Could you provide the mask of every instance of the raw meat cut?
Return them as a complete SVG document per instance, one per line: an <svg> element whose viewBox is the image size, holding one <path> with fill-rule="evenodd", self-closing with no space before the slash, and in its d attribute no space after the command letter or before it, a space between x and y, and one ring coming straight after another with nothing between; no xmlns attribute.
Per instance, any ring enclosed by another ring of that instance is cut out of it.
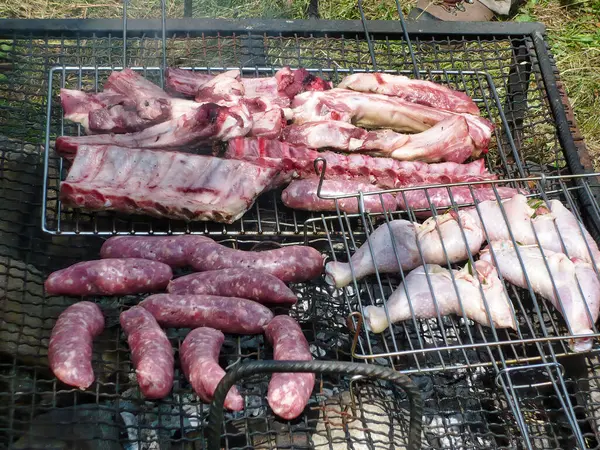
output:
<svg viewBox="0 0 600 450"><path fill-rule="evenodd" d="M131 359L136 371L136 375L141 393L148 399L159 399L168 395L172 388L174 376L174 362L173 349L166 335L149 312L137 305L120 314L120 324L126 336L132 355Z"/></svg>
<svg viewBox="0 0 600 450"><path fill-rule="evenodd" d="M474 207L468 211L487 233L489 241L504 240L511 240L511 235L506 225L508 223L515 241L525 245L539 245L543 248L555 252L564 253L571 258L578 258L589 263L596 265L600 263L600 251L596 243L584 227L571 212L559 200L550 200L547 205L544 201L534 198L529 199L520 194L502 202L502 209L497 201L493 200L478 203L479 213Z"/></svg>
<svg viewBox="0 0 600 450"><path fill-rule="evenodd" d="M498 270L505 280L519 287L526 289L530 287L535 292L550 301L558 311L562 314L574 335L592 334L600 307L600 282L592 265L576 258L570 259L562 253L556 253L550 250L541 250L537 245L526 245L514 247L510 241L494 241L481 254L481 260L497 265ZM572 350L578 352L591 350L593 337L574 339L571 343Z"/></svg>
<svg viewBox="0 0 600 450"><path fill-rule="evenodd" d="M183 295L173 294L156 294L148 297L139 304L153 315L159 324L165 327L186 328L194 328L208 326L215 328L227 333L244 334L261 334L264 326L269 323L273 316L270 310L261 304L242 298L187 294Z"/></svg>
<svg viewBox="0 0 600 450"><path fill-rule="evenodd" d="M293 181L282 191L281 198L284 204L290 208L311 211L336 211L336 200L332 199L322 198L317 195L319 182L319 178L313 177ZM382 189L378 186L371 184L369 179L358 179L351 180L324 180L321 189L321 196L332 196L355 195L359 192L374 192ZM396 201L393 195L389 194L364 196L364 211L370 213L396 211ZM353 213L359 213L359 200L355 197L337 199L337 206L340 212Z"/></svg>
<svg viewBox="0 0 600 450"><path fill-rule="evenodd" d="M363 310L367 325L374 333L382 333L389 325L389 321L395 323L411 319L429 319L453 314L459 317L465 317L486 326L516 329L516 322L510 302L494 266L484 261L477 261L474 266L475 272L470 271L470 265L460 270L449 270L434 264L418 267L406 276L403 283L398 287L387 301L385 307L368 306Z"/></svg>
<svg viewBox="0 0 600 450"><path fill-rule="evenodd" d="M236 138L229 141L224 158L244 160L266 167L279 167L283 164L283 171L289 173L291 177L307 178L315 176L314 159L323 158L327 164L325 177L337 179L353 179L357 177L368 177L372 183L384 189L391 189L406 186L425 184L433 184L495 180L497 176L486 171L484 158L467 164L445 163L430 164L412 161L398 161L390 158L374 157L358 154L346 155L328 151L320 152L301 146L293 146L285 142L260 138Z"/></svg>
<svg viewBox="0 0 600 450"><path fill-rule="evenodd" d="M396 196L399 210L406 210L409 208L417 210L427 210L416 213L418 217L431 215L431 207L436 208L438 210L445 210L453 205L453 201L456 205L473 204L475 199L480 202L488 200L503 199L511 198L520 192L519 190L507 187L496 187L498 198L492 187L477 185L472 186L458 186L438 188L417 189L400 192Z"/></svg>
<svg viewBox="0 0 600 450"><path fill-rule="evenodd" d="M80 123L88 132L99 133L113 132L118 133L136 132L157 124L193 111L201 105L189 100L178 99L170 97L167 93L137 72L130 69L125 70L112 72L104 88L104 92L96 94L87 94L83 92L71 90L61 90L61 101L66 119Z"/></svg>
<svg viewBox="0 0 600 450"><path fill-rule="evenodd" d="M246 77L241 78L245 98L259 98L267 100L280 107L288 107L291 101L299 92L330 89L332 84L302 69L291 70L288 66L276 71L275 77L256 78ZM176 68L168 68L166 72L166 85L171 92L176 92L189 97L196 97L199 90L212 80L215 76Z"/></svg>
<svg viewBox="0 0 600 450"><path fill-rule="evenodd" d="M350 259L350 263L335 261L328 262L325 266L326 282L339 288L349 285L354 279L358 281L368 275L376 273L400 273L400 268L405 272L424 264L446 265L448 261L454 263L468 259L469 254L474 255L478 253L484 241L484 234L472 217L463 210L457 213L453 212L427 219L422 225L405 220L394 220L381 225L369 236L369 241L361 246Z"/></svg>
<svg viewBox="0 0 600 450"><path fill-rule="evenodd" d="M114 236L105 241L101 248L100 253L101 258L140 258L162 262L174 268L189 266L189 257L194 248L197 243L205 241L213 241L207 237L196 235L178 235L176 236Z"/></svg>
<svg viewBox="0 0 600 450"><path fill-rule="evenodd" d="M470 135L466 120L460 116L452 116L437 123L427 130L413 135L400 134L390 130L383 130L367 131L345 122L330 120L311 122L288 126L283 130L282 137L287 143L315 148L333 148L349 152L367 152L374 155L388 156L397 160L408 161L436 162L445 161L461 163L473 156L478 156L482 152L475 147Z"/></svg>
<svg viewBox="0 0 600 450"><path fill-rule="evenodd" d="M244 98L241 101L247 108L252 118L252 127L249 134L250 136L267 138L271 139L275 139L279 137L283 128L286 124L287 120L283 109L268 100L257 98Z"/></svg>
<svg viewBox="0 0 600 450"><path fill-rule="evenodd" d="M89 120L89 116L92 111L98 111L121 104L127 101L127 97L115 92L107 91L93 94L77 90L65 89L61 89L60 92L61 105L63 110L64 118L73 122L81 124L86 131L90 127Z"/></svg>
<svg viewBox="0 0 600 450"><path fill-rule="evenodd" d="M409 102L396 97L391 97L377 94L363 93L342 89L333 89L328 91L318 92L307 92L297 95L292 102L294 118L294 123L300 124L306 122L326 120L336 120L351 123L357 126L368 128L387 128L400 132L414 133L424 131L443 120L459 115L466 119L471 137L476 147L483 152L487 150L493 128L493 124L483 117L462 113L454 113Z"/></svg>
<svg viewBox="0 0 600 450"><path fill-rule="evenodd" d="M277 416L287 420L295 419L303 412L310 398L315 382L315 375L311 373L274 373L268 387L267 399L270 407ZM298 323L289 316L276 316L265 328L265 336L274 349L274 360L312 361L313 359L308 343Z"/></svg>
<svg viewBox="0 0 600 450"><path fill-rule="evenodd" d="M258 195L274 186L279 169L261 167L242 161L224 160L219 158L181 153L122 148L110 146L84 146L79 148L67 177L61 184L60 196L65 205L92 210L112 210L134 214L142 214L190 221L203 220L231 223L240 218L253 204Z"/></svg>
<svg viewBox="0 0 600 450"><path fill-rule="evenodd" d="M215 76L203 84L198 90L195 95L195 102L210 102L222 104L223 101L226 104L239 102L244 95L244 87L241 81L240 75L240 71L236 69L224 72Z"/></svg>
<svg viewBox="0 0 600 450"><path fill-rule="evenodd" d="M152 292L166 288L172 277L171 268L167 265L156 261L134 258L111 258L77 263L67 268L52 273L45 282L45 291L51 295L59 294L76 296L99 295L125 295L139 293Z"/></svg>
<svg viewBox="0 0 600 450"><path fill-rule="evenodd" d="M246 268L228 268L230 269L214 270L199 273L195 273L178 278L169 283L168 292L174 294L200 294L244 298L252 300L262 304L270 304L291 305L296 303L297 297L283 282L274 276L261 270Z"/></svg>
<svg viewBox="0 0 600 450"><path fill-rule="evenodd" d="M179 352L182 370L196 393L204 403L212 402L215 390L226 372L219 365L218 360L221 347L224 341L224 336L222 332L212 328L202 327L190 331L181 345ZM231 387L225 399L224 405L228 410L241 411L244 406L244 401L235 387Z"/></svg>
<svg viewBox="0 0 600 450"><path fill-rule="evenodd" d="M258 269L272 275L285 282L302 282L316 278L321 274L323 266L323 258L319 251L309 246L293 245L271 250L259 251L246 251L234 249L215 243L205 243L197 246L191 260L191 266L198 271L205 271L232 268Z"/></svg>
<svg viewBox="0 0 600 450"><path fill-rule="evenodd" d="M108 145L132 148L163 149L175 149L205 143L211 140L226 140L248 134L252 127L252 120L247 108L242 104L232 107L219 106L213 103L204 103L193 111L134 133L81 136L62 136L56 139L56 149L63 157L70 158L83 145Z"/></svg>
<svg viewBox="0 0 600 450"><path fill-rule="evenodd" d="M449 111L465 113L476 115L480 114L479 108L467 94L454 90L442 85L428 81L411 79L405 76L385 73L357 73L345 77L336 87L362 92L367 92L398 97L411 102Z"/></svg>
<svg viewBox="0 0 600 450"><path fill-rule="evenodd" d="M60 314L50 336L48 351L48 357L51 370L58 379L65 384L83 389L87 389L94 381L94 375L92 365L92 340L104 330L104 317L100 309L96 304L84 300L68 307L68 308Z"/></svg>
<svg viewBox="0 0 600 450"><path fill-rule="evenodd" d="M165 85L167 90L172 93L178 93L188 97L195 97L199 89L206 83L214 78L214 75L208 74L182 69L170 67L166 69L165 76Z"/></svg>

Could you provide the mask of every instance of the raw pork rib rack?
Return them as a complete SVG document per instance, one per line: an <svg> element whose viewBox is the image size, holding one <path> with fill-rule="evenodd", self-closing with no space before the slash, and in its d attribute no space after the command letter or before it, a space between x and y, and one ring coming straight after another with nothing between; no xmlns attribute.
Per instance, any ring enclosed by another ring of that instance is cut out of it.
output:
<svg viewBox="0 0 600 450"><path fill-rule="evenodd" d="M246 77L272 76L281 66L302 67L336 84L349 73L381 71L434 81L467 93L496 127L485 165L501 178L488 186L520 188L529 197L560 201L582 221L596 240L600 237L598 180L570 112L540 25L521 23L467 24L456 23L406 24L398 10L400 21L367 21L359 1L360 21L165 19L165 2L160 3L163 21L127 18L133 0L124 2L124 20L34 21L0 20L0 306L0 447L26 448L66 434L83 443L103 438L115 448L196 448L208 436L220 438L220 448L407 448L410 406L407 394L389 383L375 382L345 372L321 370L308 408L296 421L286 422L273 415L265 400L269 376L255 374L236 383L247 404L243 413L225 413L222 423L209 423L209 407L197 401L176 362L174 391L162 401L146 402L140 399L125 338L117 324L120 311L141 301L143 296L95 298L106 316L106 331L95 341L93 363L97 381L85 392L59 384L47 369L47 340L57 315L74 299L47 296L42 285L48 273L76 262L95 258L105 237L116 234L204 233L229 246L248 250L295 244L311 244L332 260L346 261L377 227L399 218L422 221L423 213L436 214L426 196L420 209L390 215L329 213L313 214L285 208L277 191L263 194L252 209L231 225L202 222L189 223L67 208L57 198L68 165L54 151L55 138L83 133L77 126L64 120L58 93L61 88L99 91L111 72L129 66L162 87L165 67L179 67L213 75L235 67ZM459 316L405 320L376 335L366 328L363 310L370 305L381 306L403 278L377 273L335 290L323 278L290 286L300 299L290 313L300 322L315 359L332 363L354 361L366 367L389 368L409 374L424 399L422 448L525 448L530 449L597 448L600 442L598 338L591 352L575 355L570 349L571 332L551 304L527 290L504 283L514 307L516 330L483 327ZM246 362L272 359L272 350L262 336L226 337L220 362L228 371ZM186 336L184 330L167 330L175 351ZM359 204L382 193L354 194ZM315 171L322 176L328 168L316 161ZM411 195L411 189L395 190L400 197ZM192 14L191 2L186 0L186 14ZM473 183L457 188L468 192Z"/></svg>

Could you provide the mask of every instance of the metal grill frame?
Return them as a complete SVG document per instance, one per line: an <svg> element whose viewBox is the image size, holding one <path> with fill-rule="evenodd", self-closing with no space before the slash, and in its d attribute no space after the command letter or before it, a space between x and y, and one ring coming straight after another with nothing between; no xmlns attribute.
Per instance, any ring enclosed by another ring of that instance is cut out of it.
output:
<svg viewBox="0 0 600 450"><path fill-rule="evenodd" d="M482 38L497 39L508 39L515 42L528 42L520 49L527 48L534 52L538 69L532 73L543 86L544 94L556 125L556 132L569 173L579 175L589 171L589 167L581 165L582 157L573 137L571 125L567 119L553 69L552 62L543 38L544 28L538 24L486 23L463 24L459 23L412 24L403 22L400 31L397 22L368 22L363 15L363 21L278 21L250 20L240 21L188 19L180 20L165 20L163 3L163 20L128 20L126 13L123 21L109 20L82 21L78 20L38 20L28 21L0 20L0 34L10 37L14 35L45 39L48 45L48 36L59 36L63 39L79 39L83 37L108 37L122 34L128 38L152 35L163 42L162 52L163 68L167 57L165 41L166 29L169 34L195 37L210 36L243 36L258 35L297 38L348 36L365 37L372 60L370 66L377 68L375 48L378 40L395 39L430 39L450 45L455 41L468 40L477 41ZM526 414L528 401L539 398L541 386L549 386L545 394L556 398L560 413L566 415L568 427L574 434L576 443L582 447L585 443L572 404L573 396L563 375L564 366L551 346L544 346L533 360L542 361L536 365L499 365L492 359L497 382L506 398L498 404L512 412L513 418L508 420L517 431L509 441L513 444L523 438L527 448L532 448L537 434ZM596 218L594 195L590 190L590 195L583 195L579 200L584 217ZM513 382L516 372L540 370L545 381ZM436 425L426 423L425 436L437 427L443 430L439 433L450 440L454 434L445 421ZM52 388L53 401L60 397L73 395L76 406L78 394L61 389L55 382ZM306 226L297 228L296 239L322 240L322 236L309 236ZM520 87L509 95L511 102L519 102L519 98L527 94L527 89L517 82ZM551 426L543 437L557 446L556 431ZM517 108L511 108L512 117L506 118L510 128L519 120ZM15 393L11 392L10 420L15 420ZM527 63L527 55L520 61L520 55L514 55L515 64ZM487 389L486 400L501 395ZM479 368L473 365L466 369L470 375ZM472 430L462 430L459 434L472 436ZM229 449L230 445L226 432L224 445ZM307 427L301 424L297 429L306 433ZM17 368L18 364L15 359L8 367ZM456 407L462 410L462 404L459 400ZM513 75L519 80L518 69ZM414 72L417 77L420 72L414 67ZM321 220L322 216L308 222ZM416 62L411 51L412 63ZM310 321L318 319L311 315ZM537 405L533 411L539 412ZM485 349L491 351L492 345Z"/></svg>

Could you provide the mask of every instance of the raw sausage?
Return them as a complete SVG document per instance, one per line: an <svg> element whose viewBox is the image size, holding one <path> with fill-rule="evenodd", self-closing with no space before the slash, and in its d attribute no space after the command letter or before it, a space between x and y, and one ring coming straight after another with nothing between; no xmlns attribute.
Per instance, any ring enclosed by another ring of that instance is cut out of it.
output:
<svg viewBox="0 0 600 450"><path fill-rule="evenodd" d="M83 389L87 388L94 382L94 375L92 365L92 340L104 330L104 317L99 307L94 303L83 301L70 306L61 313L52 331L49 343L48 354L50 368L57 378L65 384Z"/></svg>
<svg viewBox="0 0 600 450"><path fill-rule="evenodd" d="M248 251L238 250L212 243L202 243L197 246L190 259L191 266L198 271L205 271L232 268L258 269L267 272L285 282L300 282L312 279L320 275L323 267L323 259L319 251L311 247L298 245L284 247L277 249L262 251Z"/></svg>
<svg viewBox="0 0 600 450"><path fill-rule="evenodd" d="M222 332L212 328L205 327L192 330L186 337L179 350L181 364L184 374L201 400L206 403L212 402L214 393L225 372L219 365L218 360L220 350L224 340L224 336ZM236 388L232 387L226 397L224 404L227 409L241 411L245 405L243 399L239 394Z"/></svg>
<svg viewBox="0 0 600 450"><path fill-rule="evenodd" d="M258 334L263 332L263 327L269 323L273 316L270 310L264 306L250 300L232 297L225 297L206 295L198 295L156 294L145 299L140 305L151 313L160 325L167 327L184 328L194 328L206 326L210 326L227 333L244 334Z"/></svg>
<svg viewBox="0 0 600 450"><path fill-rule="evenodd" d="M165 288L172 277L172 272L169 266L160 262L133 258L107 259L81 262L64 269L52 273L45 282L45 289L48 294L58 294L78 296L93 295L123 295L161 290Z"/></svg>
<svg viewBox="0 0 600 450"><path fill-rule="evenodd" d="M169 265L174 268L188 265L190 252L192 251L197 243L203 242L212 241L209 237L194 235L181 235L179 236L152 236L148 237L128 236L117 236L109 238L103 245L100 251L101 258L140 258L158 261Z"/></svg>
<svg viewBox="0 0 600 450"><path fill-rule="evenodd" d="M137 380L142 394L148 399L159 399L164 397L172 390L174 375L174 359L172 347L166 335L149 312L137 305L120 314L120 323L127 337L132 356L132 362L136 370Z"/></svg>
<svg viewBox="0 0 600 450"><path fill-rule="evenodd" d="M272 375L268 388L268 402L274 413L287 420L291 420L297 417L302 413L308 402L315 384L315 375L311 373L277 373ZM309 361L313 359L309 349L309 345L297 322L290 317L281 315L274 318L265 328L265 334L267 339L274 348L274 360L282 360Z"/></svg>
<svg viewBox="0 0 600 450"><path fill-rule="evenodd" d="M296 295L279 279L261 270L253 269L230 268L191 274L175 279L169 283L168 292L175 294L202 294L245 298L265 304L294 304L297 300Z"/></svg>

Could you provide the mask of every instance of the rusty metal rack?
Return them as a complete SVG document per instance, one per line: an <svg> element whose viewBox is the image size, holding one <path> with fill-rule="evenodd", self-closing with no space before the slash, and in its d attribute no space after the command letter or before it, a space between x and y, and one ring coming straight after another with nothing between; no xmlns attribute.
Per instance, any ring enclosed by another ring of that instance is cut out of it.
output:
<svg viewBox="0 0 600 450"><path fill-rule="evenodd" d="M562 94L540 24L516 23L454 23L416 24L399 21L368 21L359 2L361 21L326 21L166 19L163 1L161 19L128 19L126 0L123 20L0 20L0 42L9 66L0 86L0 447L27 448L68 439L73 443L106 442L106 448L147 449L202 449L211 429L208 406L198 401L177 365L174 391L166 399L148 403L139 396L126 343L118 324L118 313L141 299L134 296L96 299L107 316L107 329L95 344L94 364L97 380L85 393L58 383L47 367L47 340L57 314L76 299L46 296L42 282L49 273L77 261L96 258L104 235L124 234L204 233L236 248L249 249L268 240L281 244L308 243L333 259L346 260L377 225L398 217L415 219L415 211L379 215L313 214L290 210L281 204L278 192L263 195L252 210L235 224L187 223L71 210L58 202L58 190L67 166L53 151L53 140L61 134L75 135L81 131L63 120L57 93L62 86L97 91L110 72L124 66L136 68L160 85L164 67L173 66L213 72L240 67L246 76L270 75L281 66L304 67L335 82L348 72L380 70L433 80L469 93L496 127L486 165L502 179L491 184L520 187L533 196L564 201L597 239L599 232L598 183L574 123L567 118L568 102ZM516 448L539 449L599 447L600 363L596 347L589 354L571 354L567 344L570 334L559 315L543 299L504 283L513 301L519 328L513 332L485 328L455 316L398 324L379 336L367 331L360 320L363 306L381 303L402 278L374 275L343 290L334 290L321 279L292 286L300 300L290 313L300 321L316 360L358 361L407 373L420 390L424 405L421 448ZM219 446L229 449L260 448L374 449L407 448L410 406L406 394L392 385L341 374L321 374L306 412L293 422L274 417L265 400L268 377L256 375L237 384L246 400L246 411L224 415ZM230 370L246 362L273 358L262 337L227 337L220 362ZM169 336L176 352L186 330L170 330Z"/></svg>

